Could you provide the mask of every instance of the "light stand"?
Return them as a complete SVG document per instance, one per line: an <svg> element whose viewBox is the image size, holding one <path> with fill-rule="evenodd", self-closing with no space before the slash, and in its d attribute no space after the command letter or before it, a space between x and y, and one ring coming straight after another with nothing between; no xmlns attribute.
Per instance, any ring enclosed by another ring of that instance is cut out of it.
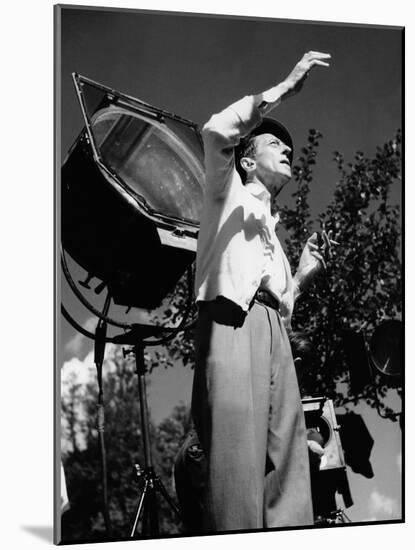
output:
<svg viewBox="0 0 415 550"><path fill-rule="evenodd" d="M138 340L133 349L124 351L124 356L130 353L135 353L136 371L138 378L138 384L140 405L141 421L144 449L144 470L137 463L135 466L137 476L144 479L144 485L138 505L130 537L133 538L136 532L141 515L143 511L143 524L142 535L147 529L151 536L159 536L158 510L157 505L157 493L161 494L170 507L180 519L180 514L179 510L165 488L160 478L156 475L153 467L149 429L149 421L146 386L146 369L144 357L144 349L143 338L138 335Z"/></svg>
<svg viewBox="0 0 415 550"><path fill-rule="evenodd" d="M105 525L108 536L112 538L112 528L109 514L108 499L107 469L106 464L105 429L105 415L103 391L102 370L105 352L105 345L107 329L107 323L103 319L99 319L96 327L94 343L94 360L97 372L98 388L99 388L98 399L97 424L97 428L99 439L101 460L103 487L103 512ZM109 309L111 300L110 294L108 292L103 309L103 314L106 315Z"/></svg>
<svg viewBox="0 0 415 550"><path fill-rule="evenodd" d="M341 524L352 523L351 519L350 519L342 508L338 508L332 512L326 517L319 516L315 521L315 525L320 526L324 526L328 525L329 526L337 524Z"/></svg>
<svg viewBox="0 0 415 550"><path fill-rule="evenodd" d="M93 307L77 288L71 276L65 257L65 253L62 248L61 255L63 271L68 282L75 294L90 311L99 317L95 334L89 332L78 324L62 306L62 312L65 319L84 335L94 340L95 348L95 361L97 369L99 387L98 408L98 429L103 467L103 490L104 516L107 534L111 538L111 527L108 509L108 496L106 476L104 433L104 409L102 385L102 367L106 342L133 346L128 350L123 350L124 356L134 352L137 373L144 456L144 469L137 464L134 465L138 477L144 479L144 486L138 504L130 537L134 538L141 516L142 518L142 534L157 537L159 533L159 526L157 492L161 495L180 520L180 511L155 472L152 459L146 386L146 367L144 357L145 345L161 345L176 336L179 331L188 330L194 323L186 324L192 304L192 271L188 269L188 283L189 291L186 309L181 322L177 327L167 327L150 325L130 324L116 321L109 316L109 310L111 299L108 293L102 313ZM111 337L107 336L107 323L130 331ZM146 340L157 335L159 336L157 340Z"/></svg>

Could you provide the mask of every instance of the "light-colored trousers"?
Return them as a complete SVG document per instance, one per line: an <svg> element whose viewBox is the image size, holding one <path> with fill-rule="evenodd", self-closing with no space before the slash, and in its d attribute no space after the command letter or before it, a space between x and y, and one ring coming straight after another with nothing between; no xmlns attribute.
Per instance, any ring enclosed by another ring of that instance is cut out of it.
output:
<svg viewBox="0 0 415 550"><path fill-rule="evenodd" d="M279 314L274 310L257 302L253 304L246 316L231 302L220 298L214 301L206 302L200 307L196 343L197 354L192 397L192 413L196 429L208 461L207 471L208 475L206 491L204 497L204 529L211 532L312 525L313 519L309 467L304 416L292 355L287 335Z"/></svg>

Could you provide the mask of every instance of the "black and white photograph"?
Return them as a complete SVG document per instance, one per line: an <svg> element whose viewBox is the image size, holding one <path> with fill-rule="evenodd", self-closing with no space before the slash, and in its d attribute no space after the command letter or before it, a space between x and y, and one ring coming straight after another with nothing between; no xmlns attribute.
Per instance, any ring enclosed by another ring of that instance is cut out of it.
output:
<svg viewBox="0 0 415 550"><path fill-rule="evenodd" d="M247 538L264 532L277 544L286 536L336 535L339 540L353 531L372 533L378 549L386 529L401 529L408 517L404 501L405 446L404 351L404 159L405 17L366 16L325 21L321 11L269 16L254 4L246 15L202 13L129 9L103 2L104 6L49 5L49 19L54 18L54 90L38 69L44 61L44 49L29 68L16 61L4 73L3 87L18 136L4 132L12 148L20 150L19 160L5 156L20 190L18 202L4 201L25 236L24 248L15 243L7 271L20 284L12 312L2 316L19 341L4 339L13 356L3 363L18 379L4 391L5 441L25 445L2 454L17 466L1 470L15 484L2 519L15 512L27 537L46 531L27 520L29 503L35 519L40 513L43 489L52 501L52 468L46 476L37 456L49 452L37 414L54 392L54 538L60 544L158 539L188 543L209 534L231 545L242 532ZM52 134L52 124L19 120L18 109L40 114L39 89L55 113L55 183L32 155L42 141L46 157L45 130ZM55 381L52 389L52 344L43 312L52 309L37 280L48 268L40 250L53 241L55 267ZM21 24L13 26L29 59L40 42L52 50L52 28L32 40L24 25L40 23L22 5ZM36 235L45 222L44 208L53 209L55 234ZM35 137L28 146L20 133L24 122ZM28 291L40 302L33 306L23 299ZM5 246L14 230L2 227ZM32 221L24 212L28 204L37 217ZM17 47L2 48L8 59ZM18 256L25 258L23 270L16 267ZM11 286L4 283L4 295L12 296ZM50 356L42 352L47 337ZM29 389L35 402L24 400ZM18 428L24 411L24 430Z"/></svg>
<svg viewBox="0 0 415 550"><path fill-rule="evenodd" d="M404 521L402 473L404 364L403 345L402 207L404 27L339 23L61 5L54 7L55 56L56 274L55 543L64 544L147 539L396 523Z"/></svg>

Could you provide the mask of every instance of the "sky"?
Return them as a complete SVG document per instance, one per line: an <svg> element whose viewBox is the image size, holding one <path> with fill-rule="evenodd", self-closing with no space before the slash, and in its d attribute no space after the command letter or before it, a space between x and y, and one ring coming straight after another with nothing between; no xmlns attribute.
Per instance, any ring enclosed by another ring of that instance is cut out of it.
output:
<svg viewBox="0 0 415 550"><path fill-rule="evenodd" d="M61 64L62 86L62 122L61 149L63 158L81 130L83 122L71 79L72 71L189 119L201 125L214 113L246 94L264 90L282 80L306 51L315 50L331 53L330 68L318 68L313 71L300 94L284 103L273 112L290 130L298 153L310 127L323 133L311 196L313 213L318 213L331 198L337 177L332 151L341 151L347 160L351 160L355 151L360 150L369 155L374 153L376 146L391 138L401 125L402 37L398 29L349 25L320 24L196 16L163 15L148 13L71 9L62 10L62 53ZM400 518L400 430L398 425L378 418L374 411L362 404L359 409L376 443L372 453L375 476L371 481L347 471L355 504L347 513L355 521ZM177 364L174 369L155 371L150 378L149 399L154 421L158 422L167 415L179 400L189 403L193 372ZM64 369L85 369L92 364L91 345L63 320L59 332ZM61 290L64 301L84 325L92 329L95 324L63 285ZM290 194L288 186L281 196L281 203L290 203ZM396 185L392 194L395 202L399 202L401 191Z"/></svg>

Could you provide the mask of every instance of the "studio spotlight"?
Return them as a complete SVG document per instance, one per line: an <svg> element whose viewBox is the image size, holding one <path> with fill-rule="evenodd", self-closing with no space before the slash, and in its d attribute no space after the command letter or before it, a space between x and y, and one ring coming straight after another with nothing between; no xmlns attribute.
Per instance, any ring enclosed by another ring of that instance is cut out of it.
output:
<svg viewBox="0 0 415 550"><path fill-rule="evenodd" d="M403 360L402 354L403 346L402 321L390 319L382 322L375 330L369 342L369 354L373 364L380 373L387 377L392 377L399 378L402 372Z"/></svg>
<svg viewBox="0 0 415 550"><path fill-rule="evenodd" d="M194 123L111 89L77 74L72 75L84 119L85 127L69 152L62 169L62 240L64 248L79 265L89 273L85 284L95 276L105 283L116 304L151 309L157 307L194 260L204 188L203 146L197 127Z"/></svg>
<svg viewBox="0 0 415 550"><path fill-rule="evenodd" d="M381 322L375 329L369 340L363 330L355 331L345 331L343 337L343 347L350 376L350 388L352 394L357 395L368 385L377 385L375 374L380 374L380 382L390 388L398 388L402 383L403 357L403 330L402 321L395 319L389 319Z"/></svg>

